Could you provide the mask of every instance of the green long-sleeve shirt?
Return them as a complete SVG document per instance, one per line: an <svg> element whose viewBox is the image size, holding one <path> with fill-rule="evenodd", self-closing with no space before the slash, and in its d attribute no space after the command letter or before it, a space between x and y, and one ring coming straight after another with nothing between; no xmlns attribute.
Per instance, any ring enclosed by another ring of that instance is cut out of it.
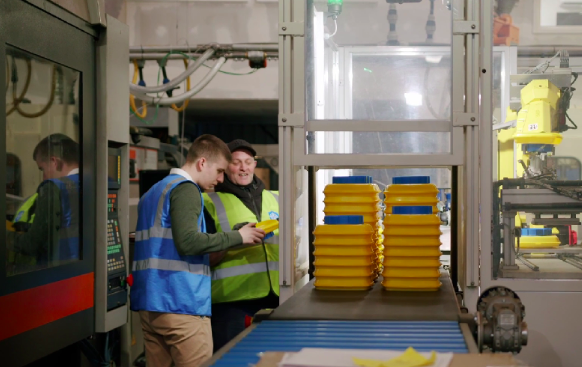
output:
<svg viewBox="0 0 582 367"><path fill-rule="evenodd" d="M172 190L170 197L170 210L172 234L175 245L178 251L182 255L200 255L205 253L222 251L234 246L242 244L242 237L238 231L223 232L214 234L202 233L198 231L198 218L201 214L202 203L199 191L195 185L184 183Z"/></svg>

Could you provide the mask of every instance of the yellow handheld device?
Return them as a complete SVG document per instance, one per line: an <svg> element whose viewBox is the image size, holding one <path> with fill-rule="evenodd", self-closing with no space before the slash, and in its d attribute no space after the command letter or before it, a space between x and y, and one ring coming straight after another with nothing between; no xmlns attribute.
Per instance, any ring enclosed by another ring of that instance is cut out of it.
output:
<svg viewBox="0 0 582 367"><path fill-rule="evenodd" d="M267 221L263 221L256 224L256 228L263 229L267 234L273 232L279 228L279 221L277 220L265 220Z"/></svg>

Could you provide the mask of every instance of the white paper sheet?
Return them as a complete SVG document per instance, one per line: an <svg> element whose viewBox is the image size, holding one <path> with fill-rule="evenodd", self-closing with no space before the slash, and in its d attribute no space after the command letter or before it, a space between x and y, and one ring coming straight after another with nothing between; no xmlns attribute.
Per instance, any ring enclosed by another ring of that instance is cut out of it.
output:
<svg viewBox="0 0 582 367"><path fill-rule="evenodd" d="M308 348L304 348L299 352L285 355L279 364L279 367L353 367L357 365L353 362L352 358L370 359L384 361L400 356L404 351L376 350L366 350L356 349L352 350L340 349ZM453 353L437 353L437 358L432 367L448 367L453 357ZM422 352L423 356L430 358L431 353L426 353Z"/></svg>

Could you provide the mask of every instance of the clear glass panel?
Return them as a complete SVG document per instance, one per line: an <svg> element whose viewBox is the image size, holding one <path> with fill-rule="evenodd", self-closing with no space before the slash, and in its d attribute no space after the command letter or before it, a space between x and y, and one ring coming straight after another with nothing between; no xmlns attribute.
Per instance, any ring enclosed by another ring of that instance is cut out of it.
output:
<svg viewBox="0 0 582 367"><path fill-rule="evenodd" d="M327 2L307 0L306 49L306 101L309 120L341 119L392 121L426 119L446 120L450 119L451 71L451 25L452 13L447 1L424 2L404 1L353 2L345 1Z"/></svg>
<svg viewBox="0 0 582 367"><path fill-rule="evenodd" d="M430 176L430 182L436 185L440 192L440 202L439 207L441 211L440 215L441 219L441 252L443 252L443 264L448 264L451 244L451 211L452 205L451 201L447 201L448 194L451 193L451 171L446 168L409 168L405 169L345 169L341 170L321 169L317 171L316 191L317 215L317 224L323 224L324 216L324 202L325 196L323 192L327 184L331 184L334 176L341 176L360 175L371 176L374 182L382 191L380 198L384 201L384 196L383 192L392 182L392 177L409 176Z"/></svg>
<svg viewBox="0 0 582 367"><path fill-rule="evenodd" d="M449 120L451 112L451 69L450 48L444 48L440 51L434 51L435 47L426 47L410 48L412 51L396 51L398 48L391 52L389 47L380 47L372 48L368 51L360 50L346 50L351 56L351 66L347 81L348 88L346 102L351 105L351 109L346 109L346 118L358 120L380 120L391 121L414 120Z"/></svg>
<svg viewBox="0 0 582 367"><path fill-rule="evenodd" d="M582 131L576 128L582 120L582 113L578 106L582 105L582 96L575 89L580 82L576 82L577 72L582 71L582 60L576 57L560 60L559 56L552 58L534 47L523 48L522 52L518 46L518 54L524 54L515 61L517 65L505 65L505 70L518 70L510 76L511 86L500 105L510 103L511 110L507 111L506 128L500 129L493 135L494 157L497 163L495 176L501 178L517 178L526 180L499 182L493 186L493 235L492 239L493 277L517 279L582 279L582 247L574 234L580 230L580 214L582 210L582 189L580 185L582 152Z"/></svg>
<svg viewBox="0 0 582 367"><path fill-rule="evenodd" d="M78 142L80 137L79 96L80 73L76 71L40 58L18 49L7 46L8 83L6 97L6 148L7 156L6 217L8 254L7 259L7 275L13 275L59 265L79 260L81 255L80 234L80 203L81 185L79 173L81 152Z"/></svg>
<svg viewBox="0 0 582 367"><path fill-rule="evenodd" d="M313 133L313 139L308 138L308 154L391 154L400 153L423 154L433 154L437 153L444 154L450 152L450 133L444 132L425 132L421 133L417 132L354 132L347 131L343 132L317 132Z"/></svg>
<svg viewBox="0 0 582 367"><path fill-rule="evenodd" d="M540 19L540 26L545 27L549 27L582 26L582 15L580 3L574 1L554 0L540 0L539 9Z"/></svg>

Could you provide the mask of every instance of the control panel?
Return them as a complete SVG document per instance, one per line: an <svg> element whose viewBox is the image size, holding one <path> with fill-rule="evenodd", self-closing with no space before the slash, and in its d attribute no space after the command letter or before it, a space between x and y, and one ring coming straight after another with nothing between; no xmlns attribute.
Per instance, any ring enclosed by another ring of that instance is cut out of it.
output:
<svg viewBox="0 0 582 367"><path fill-rule="evenodd" d="M107 311L109 311L127 304L127 290L126 277L127 273L126 264L126 257L123 246L118 215L118 193L121 184L120 163L121 158L117 149L109 148L108 177L107 216L107 278L108 282L107 295Z"/></svg>

